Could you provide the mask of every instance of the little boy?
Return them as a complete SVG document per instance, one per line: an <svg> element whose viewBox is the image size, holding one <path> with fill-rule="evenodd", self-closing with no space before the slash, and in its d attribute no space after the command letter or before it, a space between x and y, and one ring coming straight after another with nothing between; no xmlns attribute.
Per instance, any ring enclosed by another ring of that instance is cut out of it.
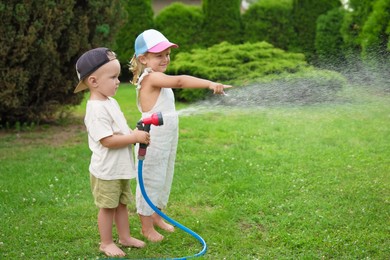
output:
<svg viewBox="0 0 390 260"><path fill-rule="evenodd" d="M122 257L126 255L113 241L112 229L114 221L118 232L119 242L122 246L141 248L145 246L144 242L130 236L127 206L131 201L130 179L136 177L136 172L132 154L132 144L139 143L149 144L150 138L147 132L129 129L127 122L116 100L112 98L119 86L120 65L114 52L106 48L96 48L86 52L77 60L76 67L79 82L74 92L76 93L85 89L90 89L90 96L86 108L86 113L84 121L88 132L88 143L92 154L89 167L91 187L95 203L99 209L98 218L98 225L101 241L99 250L110 257Z"/></svg>

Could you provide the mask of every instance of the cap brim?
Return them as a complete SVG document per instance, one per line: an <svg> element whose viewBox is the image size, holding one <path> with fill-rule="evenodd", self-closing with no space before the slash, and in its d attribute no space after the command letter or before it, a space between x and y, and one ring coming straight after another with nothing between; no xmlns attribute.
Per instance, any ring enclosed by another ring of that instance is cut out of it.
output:
<svg viewBox="0 0 390 260"><path fill-rule="evenodd" d="M158 53L172 47L174 48L178 48L178 45L167 41L163 41L165 42L161 42L149 49L148 52L154 53Z"/></svg>
<svg viewBox="0 0 390 260"><path fill-rule="evenodd" d="M88 86L83 82L85 81L81 80L76 87L74 91L74 93L77 93L86 89L88 89Z"/></svg>

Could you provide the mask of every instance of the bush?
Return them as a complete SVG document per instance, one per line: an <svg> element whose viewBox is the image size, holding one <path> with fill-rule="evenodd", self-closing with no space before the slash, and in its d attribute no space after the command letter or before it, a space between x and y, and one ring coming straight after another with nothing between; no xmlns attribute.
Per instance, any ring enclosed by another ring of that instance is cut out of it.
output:
<svg viewBox="0 0 390 260"><path fill-rule="evenodd" d="M371 12L363 26L362 33L362 39L364 39L361 44L362 46L362 54L364 59L369 60L388 61L390 57L390 51L386 49L389 42L390 36L389 38L390 32L386 30L388 30L390 25L390 0L377 0L373 7L373 11Z"/></svg>
<svg viewBox="0 0 390 260"><path fill-rule="evenodd" d="M352 59L352 62L354 62L356 58L360 56L361 52L361 40L360 35L364 24L372 10L372 0L350 0L349 4L353 10L345 15L341 29L344 45L343 43L344 54L346 57Z"/></svg>
<svg viewBox="0 0 390 260"><path fill-rule="evenodd" d="M295 74L291 74L284 78L279 81L286 83L286 87L295 95L291 95L291 97L295 97L295 99L299 101L303 101L307 103L329 101L334 99L336 93L342 89L347 83L347 79L343 76L335 71L325 70L321 70L310 68L299 72Z"/></svg>
<svg viewBox="0 0 390 260"><path fill-rule="evenodd" d="M121 64L121 81L129 81L131 77L128 66L131 59L134 54L134 43L137 36L145 30L149 29L154 27L153 12L151 4L151 0L136 0L128 1L122 0L122 5L127 13L127 17L125 21L121 26L117 35L116 36L116 44L115 51Z"/></svg>
<svg viewBox="0 0 390 260"><path fill-rule="evenodd" d="M390 51L388 48L390 31L389 12L389 0L378 0L374 1L370 0L350 0L349 3L353 11L347 13L342 24L341 31L343 38L343 52L348 65L347 75L353 80L361 84L366 84L370 85L375 82L382 84L388 84L390 80L388 71L389 65Z"/></svg>
<svg viewBox="0 0 390 260"><path fill-rule="evenodd" d="M271 43L276 47L288 50L292 40L295 36L292 24L291 14L292 8L292 0L275 1L269 0L267 1L260 1L250 6L250 7L242 16L244 31L244 40L249 42L264 41Z"/></svg>
<svg viewBox="0 0 390 260"><path fill-rule="evenodd" d="M42 0L40 1L24 1L24 3L15 3L21 1L10 1L0 3L0 18L2 22L0 29L0 74L1 78L0 99L0 124L12 125L16 123L34 122L38 123L43 120L52 120L65 106L80 104L83 94L75 95L73 91L78 81L75 69L75 62L82 53L90 48L105 45L110 48L110 42L115 32L122 16L119 1L62 1Z"/></svg>
<svg viewBox="0 0 390 260"><path fill-rule="evenodd" d="M232 43L242 43L242 29L240 9L241 0L231 0L227 1L213 0L202 0L202 6L205 18L204 17L203 32L203 40L204 46L208 47L225 41Z"/></svg>
<svg viewBox="0 0 390 260"><path fill-rule="evenodd" d="M241 104L246 107L255 106L271 106L284 104L297 105L302 105L334 101L337 97L337 93L347 84L347 80L340 74L334 71L322 70L317 70L309 68L293 74L288 74L283 77L279 77L269 78L249 85L244 88L233 89L229 91L229 96L222 98L215 97L209 101L215 105L230 105L237 106L237 104Z"/></svg>
<svg viewBox="0 0 390 260"><path fill-rule="evenodd" d="M317 20L317 25L315 41L315 46L319 65L320 65L326 68L335 69L339 68L345 64L345 58L343 54L342 48L343 42L343 38L340 31L342 24L342 22L346 12L344 8L335 8L325 14L321 15Z"/></svg>
<svg viewBox="0 0 390 260"><path fill-rule="evenodd" d="M280 49L275 48L270 44L265 42L249 43L238 45L234 45L224 42L205 49L196 49L186 53L179 53L169 67L168 73L177 75L184 74L189 74L198 77L231 84L248 84L262 78L276 75L284 73L295 73L308 66L303 55L295 53L288 53ZM176 90L176 96L179 100L194 101L194 99L203 98L210 91L204 90L198 90L194 97L193 90L184 89Z"/></svg>
<svg viewBox="0 0 390 260"><path fill-rule="evenodd" d="M340 0L315 0L317 1L309 0L293 0L293 10L292 12L293 26L297 34L294 45L294 50L305 53L305 54L309 61L315 61L315 43L316 21L320 15L325 13L330 10L341 6Z"/></svg>
<svg viewBox="0 0 390 260"><path fill-rule="evenodd" d="M174 3L163 9L155 19L156 28L160 31L171 41L178 44L180 48L171 53L171 59L179 52L187 51L194 48L198 48L202 46L202 26L204 17L202 11L200 7L190 6L185 5L181 3Z"/></svg>

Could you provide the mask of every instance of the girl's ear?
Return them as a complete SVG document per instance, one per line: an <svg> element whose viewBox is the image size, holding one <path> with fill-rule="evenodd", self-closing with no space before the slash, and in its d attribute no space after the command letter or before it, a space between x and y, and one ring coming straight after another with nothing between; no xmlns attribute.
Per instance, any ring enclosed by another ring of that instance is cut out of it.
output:
<svg viewBox="0 0 390 260"><path fill-rule="evenodd" d="M147 60L145 55L141 54L138 58L138 59L142 65L146 65Z"/></svg>

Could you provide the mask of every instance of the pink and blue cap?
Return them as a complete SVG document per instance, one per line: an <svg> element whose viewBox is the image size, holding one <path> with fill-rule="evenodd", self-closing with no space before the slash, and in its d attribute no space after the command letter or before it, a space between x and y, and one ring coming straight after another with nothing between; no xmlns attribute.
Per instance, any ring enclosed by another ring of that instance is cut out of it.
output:
<svg viewBox="0 0 390 260"><path fill-rule="evenodd" d="M158 53L172 47L176 48L179 46L178 45L169 41L163 34L158 31L153 29L150 29L145 31L138 36L135 41L135 53L136 57L147 52L156 53Z"/></svg>

